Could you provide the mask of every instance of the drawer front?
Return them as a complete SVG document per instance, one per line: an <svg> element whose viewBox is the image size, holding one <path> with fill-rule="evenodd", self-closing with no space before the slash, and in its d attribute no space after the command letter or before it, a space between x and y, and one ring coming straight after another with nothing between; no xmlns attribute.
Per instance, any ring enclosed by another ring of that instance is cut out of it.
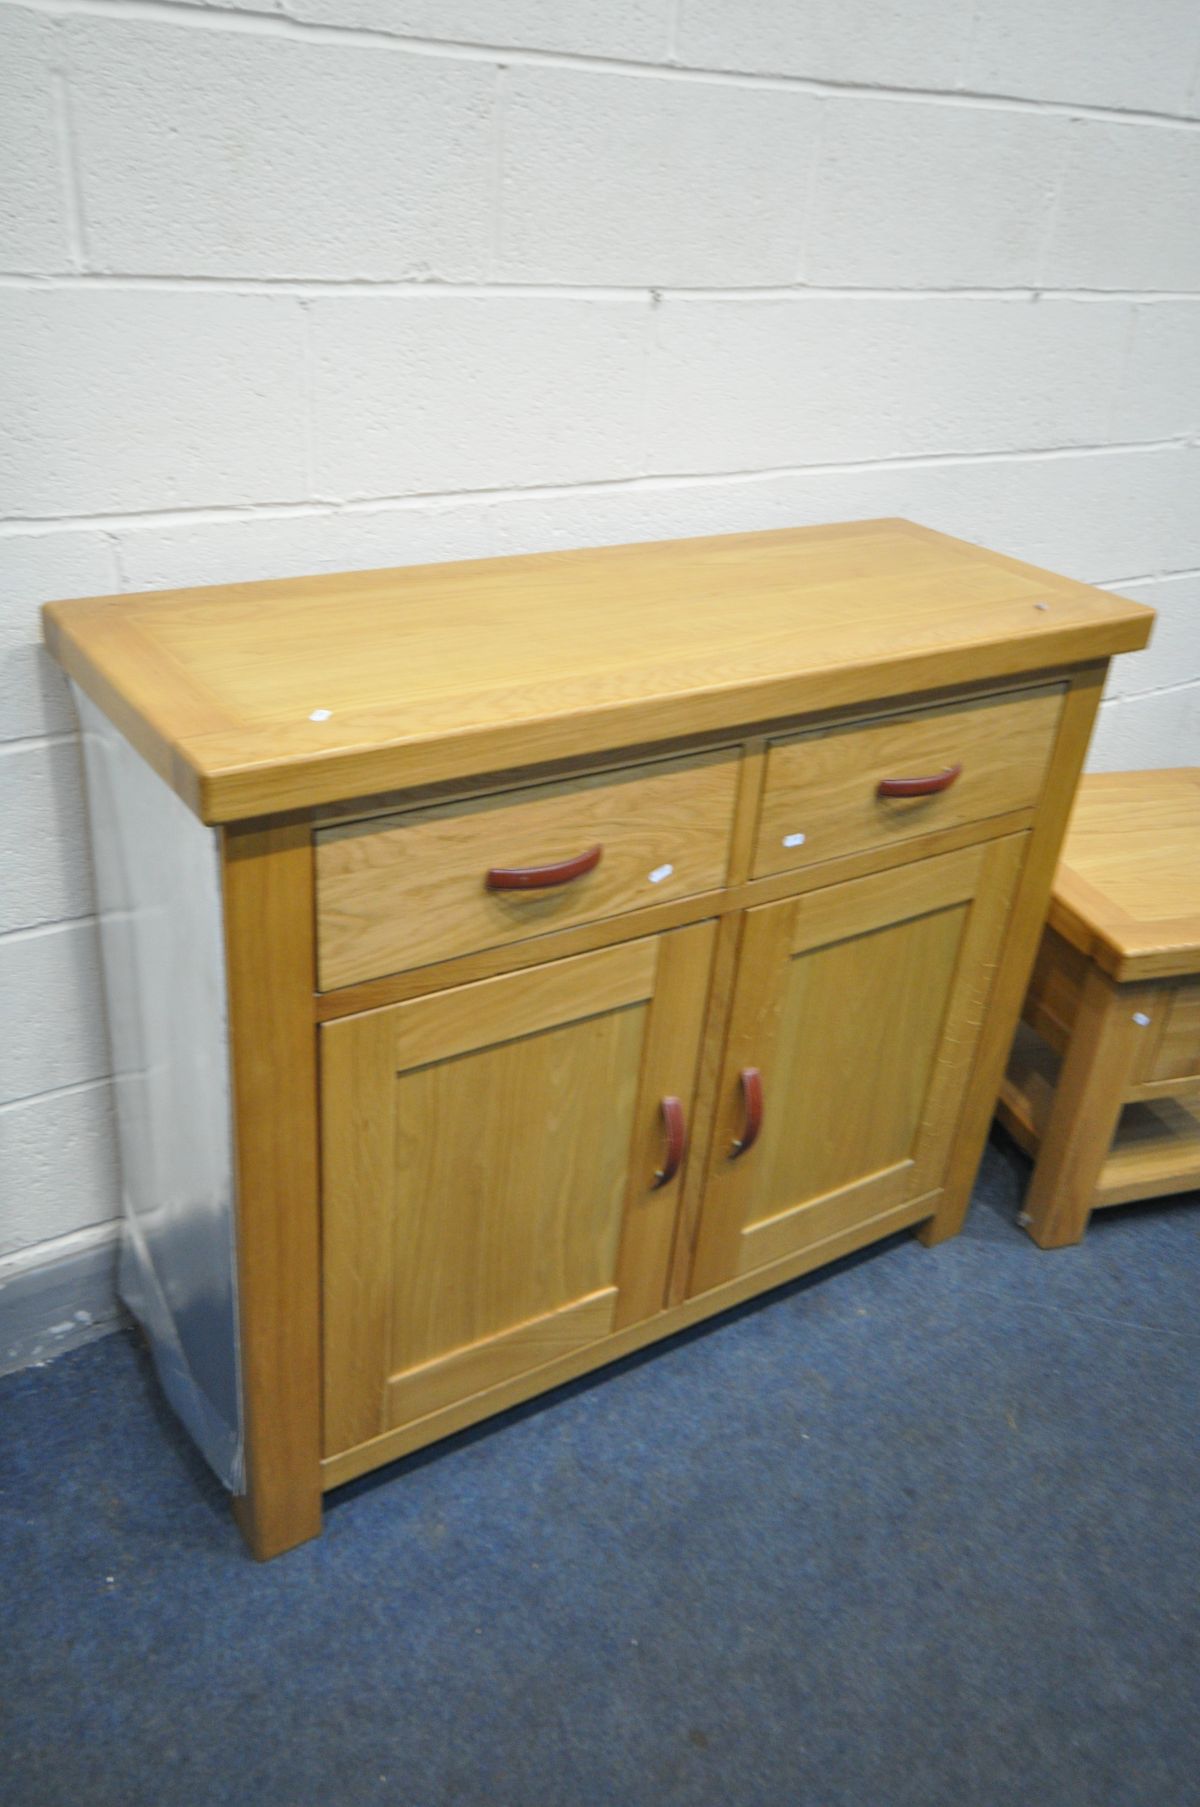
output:
<svg viewBox="0 0 1200 1807"><path fill-rule="evenodd" d="M1153 1048L1149 1072L1140 1076L1155 1082L1177 1081L1195 1078L1200 1090L1200 980L1177 983L1164 992L1159 1013L1163 1019L1161 1029Z"/></svg>
<svg viewBox="0 0 1200 1807"><path fill-rule="evenodd" d="M755 877L779 873L1034 805L1039 797L1062 706L1064 686L1052 685L852 722L775 741L770 748L753 868ZM909 795L881 794L880 787L928 780L935 786Z"/></svg>
<svg viewBox="0 0 1200 1807"><path fill-rule="evenodd" d="M725 884L741 750L730 749L549 783L319 830L315 839L319 984L322 991L718 888ZM553 882L524 888L523 880L531 870ZM571 875L598 848L598 860Z"/></svg>

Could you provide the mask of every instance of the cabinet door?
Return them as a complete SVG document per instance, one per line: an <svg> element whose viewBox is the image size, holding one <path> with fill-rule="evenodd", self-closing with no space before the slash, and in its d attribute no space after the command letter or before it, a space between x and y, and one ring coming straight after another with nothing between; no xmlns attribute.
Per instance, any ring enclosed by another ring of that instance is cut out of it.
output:
<svg viewBox="0 0 1200 1807"><path fill-rule="evenodd" d="M887 1234L887 1212L938 1189L991 983L1025 840L1020 834L751 910L747 912L689 1291L694 1293L796 1255L878 1217Z"/></svg>
<svg viewBox="0 0 1200 1807"><path fill-rule="evenodd" d="M704 923L328 1023L321 1028L325 1418L325 1453L339 1452L569 1353L662 1308L683 1170L658 1184L692 1103L715 925Z"/></svg>

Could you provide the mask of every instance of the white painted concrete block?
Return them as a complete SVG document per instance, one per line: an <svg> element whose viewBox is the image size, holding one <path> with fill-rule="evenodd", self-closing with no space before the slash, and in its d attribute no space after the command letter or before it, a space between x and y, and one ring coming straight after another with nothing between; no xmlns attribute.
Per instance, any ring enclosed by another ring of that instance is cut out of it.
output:
<svg viewBox="0 0 1200 1807"><path fill-rule="evenodd" d="M1189 683L1200 683L1200 576L1196 573L1119 586L1119 593L1153 607L1158 612L1149 646L1142 651L1116 659L1110 668L1107 695L1123 698ZM1180 762L1200 763L1200 741L1191 751L1179 748Z"/></svg>
<svg viewBox="0 0 1200 1807"><path fill-rule="evenodd" d="M796 279L819 101L802 93L542 68L512 68L506 78L503 135L504 165L499 273L505 280L686 286L790 283Z"/></svg>
<svg viewBox="0 0 1200 1807"><path fill-rule="evenodd" d="M373 30L404 37L555 51L621 59L657 61L666 55L671 0L531 0L428 0L284 0L281 9L300 19L331 26ZM237 0L237 4L254 4L256 0Z"/></svg>
<svg viewBox="0 0 1200 1807"><path fill-rule="evenodd" d="M74 728L75 719L63 673L42 648L39 605L50 600L109 593L119 588L110 545L99 532L63 532L0 537L0 741L55 733Z"/></svg>
<svg viewBox="0 0 1200 1807"><path fill-rule="evenodd" d="M62 271L70 267L63 173L58 150L51 68L54 33L50 20L11 6L0 9L0 118L3 122L4 151L0 163L0 270L27 272Z"/></svg>
<svg viewBox="0 0 1200 1807"><path fill-rule="evenodd" d="M0 1110L0 1169L6 1178L0 1198L0 1259L45 1240L67 1235L107 1221L119 1212L120 1197L111 1088L103 1086L31 1100Z"/></svg>
<svg viewBox="0 0 1200 1807"><path fill-rule="evenodd" d="M878 491L872 512L906 514L935 527L1086 582L1110 584L1164 567L1182 570L1200 566L1200 512L1194 504L1200 479L1200 451L1170 450L1056 455L1037 459L1009 458L896 469L875 479L887 487Z"/></svg>
<svg viewBox="0 0 1200 1807"><path fill-rule="evenodd" d="M101 985L98 937L95 922L86 921L0 938L0 995L5 1032L0 1039L0 1104L105 1076L110 1070Z"/></svg>
<svg viewBox="0 0 1200 1807"><path fill-rule="evenodd" d="M257 515L239 519L164 526L132 523L116 535L130 588L137 590L225 583L498 556L506 550L500 533L497 502L453 501L423 505L296 516Z"/></svg>
<svg viewBox="0 0 1200 1807"><path fill-rule="evenodd" d="M1066 163L1043 280L1048 287L1200 290L1200 132L1164 126L1081 119L1071 122Z"/></svg>
<svg viewBox="0 0 1200 1807"><path fill-rule="evenodd" d="M1112 583L1117 574L1139 575L1157 562L1200 567L1200 513L1195 506L1200 453L1181 450L1057 455L1043 458L995 457L958 461L836 468L770 475L716 477L498 498L494 505L504 550L518 553L728 532L761 530L885 516L902 516L1088 582Z"/></svg>
<svg viewBox="0 0 1200 1807"><path fill-rule="evenodd" d="M1122 304L914 298L813 298L740 302L667 301L656 317L658 346L650 377L651 469L672 473L820 463L939 453L1068 446L1104 441L1121 362L1128 313Z"/></svg>
<svg viewBox="0 0 1200 1807"><path fill-rule="evenodd" d="M979 0L962 86L973 92L1008 95L1132 110L1173 113L1185 111L1190 74L1200 50L1200 11L1193 0L1022 0Z"/></svg>
<svg viewBox="0 0 1200 1807"><path fill-rule="evenodd" d="M300 305L290 298L191 292L3 290L0 294L0 339L12 350L5 374L6 404L0 415L0 486L13 516L36 516L294 499L306 492L302 325Z"/></svg>
<svg viewBox="0 0 1200 1807"><path fill-rule="evenodd" d="M1101 771L1168 768L1195 762L1195 750L1200 744L1200 684L1183 688L1125 699L1113 699L1102 704L1087 761L1089 769Z"/></svg>
<svg viewBox="0 0 1200 1807"><path fill-rule="evenodd" d="M73 113L77 123L89 248L96 268L122 272L197 275L470 279L483 273L490 244L495 159L493 109L496 72L485 65L319 42L308 44L230 32L184 30L89 19L74 23L70 36Z"/></svg>
<svg viewBox="0 0 1200 1807"><path fill-rule="evenodd" d="M1120 441L1161 439L1186 436L1200 431L1200 296L1195 301L1143 303L1135 307L1132 342L1112 421L1112 436ZM1200 232L1200 209L1196 228Z"/></svg>
<svg viewBox="0 0 1200 1807"><path fill-rule="evenodd" d="M4 868L0 894L0 934L85 915L94 908L79 750L75 740L46 743L22 743L0 748L0 792L4 797Z"/></svg>
<svg viewBox="0 0 1200 1807"><path fill-rule="evenodd" d="M650 311L643 300L606 302L563 299L434 298L416 297L318 300L311 305L314 340L314 454L318 492L335 497L389 495L576 481L627 473L641 458L645 350Z"/></svg>
<svg viewBox="0 0 1200 1807"><path fill-rule="evenodd" d="M807 0L801 5L778 0L681 0L676 37L676 60L685 65L902 87L947 88L954 86L970 24L970 11L957 0Z"/></svg>
<svg viewBox="0 0 1200 1807"><path fill-rule="evenodd" d="M821 147L804 273L807 281L837 286L970 287L1029 287L1036 281L1060 164L1066 120L1023 112L868 99L832 99L822 103Z"/></svg>

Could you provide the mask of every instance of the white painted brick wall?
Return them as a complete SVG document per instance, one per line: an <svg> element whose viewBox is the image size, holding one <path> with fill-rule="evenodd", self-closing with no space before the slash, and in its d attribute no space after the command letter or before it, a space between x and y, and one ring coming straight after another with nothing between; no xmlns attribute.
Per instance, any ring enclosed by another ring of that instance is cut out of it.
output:
<svg viewBox="0 0 1200 1807"><path fill-rule="evenodd" d="M1071 123L1064 174L1054 210L1053 225L1042 280L1049 286L1094 289L1175 289L1193 292L1200 288L1200 232L1196 231L1197 195L1200 191L1200 132L1193 127L1171 127L1081 119Z"/></svg>
<svg viewBox="0 0 1200 1807"><path fill-rule="evenodd" d="M44 1215L47 1200L53 1201L55 1237L71 1236L109 1220L120 1205L111 1086L102 1084L52 1094L19 1103L0 1114L0 1161L11 1196L11 1207L0 1221L0 1260L45 1241L47 1226Z"/></svg>
<svg viewBox="0 0 1200 1807"><path fill-rule="evenodd" d="M345 498L584 481L621 475L640 466L650 307L646 297L599 301L566 298L362 297L311 301L314 480L317 493Z"/></svg>
<svg viewBox="0 0 1200 1807"><path fill-rule="evenodd" d="M809 283L914 288L1027 287L1041 280L1042 253L1070 124L1060 115L874 98L834 99L821 103L822 135L812 222L802 269Z"/></svg>
<svg viewBox="0 0 1200 1807"><path fill-rule="evenodd" d="M979 93L1016 95L1053 101L1070 100L1105 107L1174 114L1187 112L1191 75L1200 56L1200 11L1192 0L1144 0L1135 8L1123 0L985 0L978 0L974 31L962 85ZM1064 71L1069 71L1069 94L1064 88Z"/></svg>
<svg viewBox="0 0 1200 1807"><path fill-rule="evenodd" d="M675 49L678 60L697 67L904 88L952 89L966 46L970 15L960 0L812 0L807 4L789 4L784 0L680 0Z"/></svg>
<svg viewBox="0 0 1200 1807"><path fill-rule="evenodd" d="M1169 690L1189 683L1189 675L1200 669L1200 573L1117 585L1120 594L1148 604L1159 613L1150 646L1113 663L1107 687L1110 698L1126 699ZM1200 762L1200 749L1194 750Z"/></svg>
<svg viewBox="0 0 1200 1807"><path fill-rule="evenodd" d="M78 749L71 738L54 741L19 741L0 747L0 794L5 800L5 883L0 895L0 936L9 931L86 916L95 902L85 845L86 819L80 779Z"/></svg>
<svg viewBox="0 0 1200 1807"><path fill-rule="evenodd" d="M1119 442L1194 437L1200 434L1200 334L1197 330L1197 302L1160 302L1138 305L1134 311L1131 340L1112 420L1112 435ZM1197 223L1200 230L1200 208Z"/></svg>
<svg viewBox="0 0 1200 1807"><path fill-rule="evenodd" d="M199 286L183 294L105 286L60 288L0 289L0 339L13 353L4 372L4 405L0 412L0 492L11 515L45 518L207 505L302 499L310 489L305 456L304 328L301 304L292 297L215 293Z"/></svg>
<svg viewBox="0 0 1200 1807"><path fill-rule="evenodd" d="M658 61L666 51L673 0L232 0L235 5L284 14L311 23L342 28L361 28L401 37L561 52L605 58ZM218 4L223 0L182 0L186 4Z"/></svg>
<svg viewBox="0 0 1200 1807"><path fill-rule="evenodd" d="M371 47L182 31L169 25L114 29L109 20L89 18L68 27L67 53L89 262L96 270L196 276L415 278L430 274L469 281L487 275L492 239L495 162L493 113L497 71L483 64L409 56Z"/></svg>
<svg viewBox="0 0 1200 1807"><path fill-rule="evenodd" d="M796 280L822 102L802 93L539 68L509 70L504 91L504 165L497 273L505 281L692 286L786 284Z"/></svg>
<svg viewBox="0 0 1200 1807"><path fill-rule="evenodd" d="M0 177L0 270L58 270L65 267L65 197L57 162L55 111L52 62L56 34L50 22L32 14L7 8L0 16L0 118L4 123L2 170Z"/></svg>
<svg viewBox="0 0 1200 1807"><path fill-rule="evenodd" d="M62 672L41 646L38 600L106 594L118 590L119 580L112 541L98 531L52 531L0 535L0 743L70 731L74 726L74 716Z"/></svg>
<svg viewBox="0 0 1200 1807"><path fill-rule="evenodd" d="M666 301L660 311L650 379L649 460L654 471L682 472L817 463L1093 444L1104 439L1129 329L1127 305L1069 300L976 300L915 295L896 298L804 298L766 301Z"/></svg>
<svg viewBox="0 0 1200 1807"><path fill-rule="evenodd" d="M98 942L92 921L84 919L0 936L0 996L3 1000L4 1035L0 1040L0 1096L6 1104L105 1078L108 1072L107 1032L103 1014ZM54 1222L47 1220L47 1234L54 1233Z"/></svg>
<svg viewBox="0 0 1200 1807"><path fill-rule="evenodd" d="M1103 766L1200 760L1200 8L1186 0L648 0L0 0L0 798L5 880L0 896L0 1262L28 1266L104 1236L117 1198L108 1062L71 707L63 681L37 647L37 603L48 598L902 513L1154 603L1162 621L1153 647L1115 670L1092 757Z"/></svg>

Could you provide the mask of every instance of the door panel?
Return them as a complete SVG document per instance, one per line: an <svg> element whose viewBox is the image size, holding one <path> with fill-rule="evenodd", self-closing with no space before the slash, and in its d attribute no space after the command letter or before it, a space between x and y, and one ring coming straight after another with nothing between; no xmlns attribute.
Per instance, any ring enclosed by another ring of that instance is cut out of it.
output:
<svg viewBox="0 0 1200 1807"><path fill-rule="evenodd" d="M747 916L690 1287L693 1293L799 1252L937 1187L953 1133L956 1101L973 1054L1026 837L1014 836L752 910ZM733 1150L745 1127L743 1071L759 1073L763 1102L761 1134L744 1153Z"/></svg>
<svg viewBox="0 0 1200 1807"><path fill-rule="evenodd" d="M614 1278L641 1050L649 1004L645 999L594 1016L397 1074L393 1103L396 1126L391 1220L394 1285L391 1342L392 1371L401 1373L451 1351L488 1339L605 1289L615 1293Z"/></svg>
<svg viewBox="0 0 1200 1807"><path fill-rule="evenodd" d="M325 1024L321 1031L324 1200L326 1452L335 1453L556 1358L662 1306L682 1175L655 1186L664 1158L663 1097L675 1097L690 1112L715 931L706 923Z"/></svg>
<svg viewBox="0 0 1200 1807"><path fill-rule="evenodd" d="M838 1111L812 1109L788 1086L794 1109L781 1110L776 1096L765 1119L759 1164L762 1171L746 1223L756 1224L792 1207L798 1198L835 1192L866 1174L878 1173L908 1160L928 1086L930 1071L941 1029L941 1012L930 1004L947 996L957 960L967 902L962 900L910 921L898 922L809 950L795 950L786 964L779 1029L771 1064L779 1076L804 1073L806 1049L820 1047L820 1090L841 1100Z"/></svg>

